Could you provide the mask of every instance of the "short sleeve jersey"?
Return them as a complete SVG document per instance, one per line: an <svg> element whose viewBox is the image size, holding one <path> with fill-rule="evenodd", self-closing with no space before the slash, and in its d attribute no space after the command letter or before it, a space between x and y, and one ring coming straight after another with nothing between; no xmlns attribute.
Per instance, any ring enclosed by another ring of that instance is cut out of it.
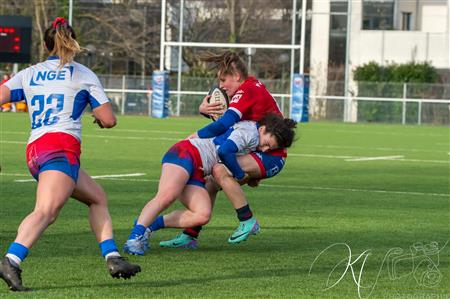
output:
<svg viewBox="0 0 450 299"><path fill-rule="evenodd" d="M227 130L225 133L214 138L201 139L201 138L188 139L199 151L203 166L205 176L211 174L212 168L219 160L217 149L228 139L234 142L238 150L237 155L247 154L256 150L256 149L259 144L259 134L257 124L251 121L242 121L237 123Z"/></svg>
<svg viewBox="0 0 450 299"><path fill-rule="evenodd" d="M239 87L234 96L231 98L229 108L238 114L241 120L257 121L269 113L274 113L282 116L282 113L273 97L263 83L262 83L254 77L248 77ZM268 154L286 157L288 152L284 149L280 149L268 152Z"/></svg>
<svg viewBox="0 0 450 299"><path fill-rule="evenodd" d="M81 116L88 103L93 109L109 101L97 76L88 68L78 63L74 62L69 63L61 68L59 67L60 59L56 56L50 56L47 60L22 70L4 84L10 89L11 97L11 102L26 100L28 107L31 126L31 133L28 143L32 142L46 133L53 132L62 132L70 134L74 136L81 141Z"/></svg>

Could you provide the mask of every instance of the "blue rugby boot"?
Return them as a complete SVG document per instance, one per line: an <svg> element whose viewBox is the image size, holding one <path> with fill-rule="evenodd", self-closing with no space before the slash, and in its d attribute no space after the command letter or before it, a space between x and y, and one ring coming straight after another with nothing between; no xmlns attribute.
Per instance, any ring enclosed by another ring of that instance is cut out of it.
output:
<svg viewBox="0 0 450 299"><path fill-rule="evenodd" d="M238 227L233 233L228 240L228 243L233 244L237 244L243 241L246 241L250 235L255 235L260 231L260 227L258 222L255 217L253 217L245 221L241 221Z"/></svg>
<svg viewBox="0 0 450 299"><path fill-rule="evenodd" d="M160 247L169 248L180 248L191 249L195 249L199 246L198 245L197 239L191 236L184 233L181 233L174 238L170 240L166 241L162 241L159 243Z"/></svg>

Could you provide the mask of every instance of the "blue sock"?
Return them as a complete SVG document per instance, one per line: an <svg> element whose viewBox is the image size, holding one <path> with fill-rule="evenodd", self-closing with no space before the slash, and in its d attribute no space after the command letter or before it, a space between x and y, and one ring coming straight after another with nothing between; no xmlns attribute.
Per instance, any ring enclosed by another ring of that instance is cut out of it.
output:
<svg viewBox="0 0 450 299"><path fill-rule="evenodd" d="M137 224L139 225L135 225L130 234L128 240L133 239L139 236L145 235L144 234L146 229L145 226L141 225Z"/></svg>
<svg viewBox="0 0 450 299"><path fill-rule="evenodd" d="M114 240L115 239L108 239L98 244L101 250L102 256L104 257L108 254L112 252L118 252L118 249Z"/></svg>
<svg viewBox="0 0 450 299"><path fill-rule="evenodd" d="M149 226L149 229L152 231L156 231L165 227L164 220L163 216L158 216L156 220Z"/></svg>
<svg viewBox="0 0 450 299"><path fill-rule="evenodd" d="M10 246L7 252L7 254L11 254L16 256L22 261L24 261L27 255L28 255L29 249L23 245L22 244L13 242Z"/></svg>

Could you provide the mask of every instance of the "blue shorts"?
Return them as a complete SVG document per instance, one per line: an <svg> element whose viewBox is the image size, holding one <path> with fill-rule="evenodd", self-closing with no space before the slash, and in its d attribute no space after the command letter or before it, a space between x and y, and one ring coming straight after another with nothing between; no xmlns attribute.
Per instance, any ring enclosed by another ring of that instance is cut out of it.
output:
<svg viewBox="0 0 450 299"><path fill-rule="evenodd" d="M250 154L255 160L257 163L260 169L262 177L260 178L268 178L276 176L283 168L285 164L285 160L283 156L275 156L268 153L266 153L257 151Z"/></svg>
<svg viewBox="0 0 450 299"><path fill-rule="evenodd" d="M179 142L172 146L164 156L161 163L168 163L177 165L183 167L189 174L190 178L186 184L199 186L205 189L205 182L204 175L202 167L202 163L200 155L197 148L188 140L184 140Z"/></svg>

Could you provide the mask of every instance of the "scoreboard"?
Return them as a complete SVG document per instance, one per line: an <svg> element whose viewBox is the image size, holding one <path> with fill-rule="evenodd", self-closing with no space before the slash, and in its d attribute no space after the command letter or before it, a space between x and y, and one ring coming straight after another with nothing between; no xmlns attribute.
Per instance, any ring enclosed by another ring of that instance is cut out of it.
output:
<svg viewBox="0 0 450 299"><path fill-rule="evenodd" d="M17 16L0 16L0 62L21 63L29 63L31 58L30 54L31 44L31 24L32 22L31 17Z"/></svg>

